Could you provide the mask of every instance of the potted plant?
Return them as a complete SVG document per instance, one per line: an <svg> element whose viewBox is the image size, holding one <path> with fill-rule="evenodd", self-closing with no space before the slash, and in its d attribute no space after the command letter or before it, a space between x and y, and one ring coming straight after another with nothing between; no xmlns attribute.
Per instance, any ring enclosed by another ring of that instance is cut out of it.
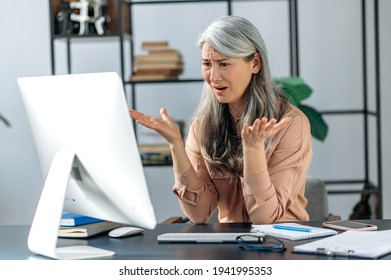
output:
<svg viewBox="0 0 391 280"><path fill-rule="evenodd" d="M300 77L293 76L291 77L283 77L275 79L274 81L288 97L292 103L302 111L307 117L310 123L311 127L311 133L313 137L321 141L322 141L326 138L328 130L328 125L324 120L321 114L314 108L308 105L302 104L301 101L307 99L313 92L310 86Z"/></svg>

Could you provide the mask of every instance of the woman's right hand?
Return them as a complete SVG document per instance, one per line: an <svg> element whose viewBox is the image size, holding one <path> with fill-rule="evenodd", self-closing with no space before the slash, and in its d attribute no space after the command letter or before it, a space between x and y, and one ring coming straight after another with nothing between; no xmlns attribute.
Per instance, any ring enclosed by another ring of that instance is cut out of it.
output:
<svg viewBox="0 0 391 280"><path fill-rule="evenodd" d="M129 109L130 116L138 123L146 127L154 130L167 140L167 142L171 145L175 144L178 141L182 141L182 137L177 123L170 118L165 108L160 108L160 112L162 119L158 119L142 113L133 109Z"/></svg>

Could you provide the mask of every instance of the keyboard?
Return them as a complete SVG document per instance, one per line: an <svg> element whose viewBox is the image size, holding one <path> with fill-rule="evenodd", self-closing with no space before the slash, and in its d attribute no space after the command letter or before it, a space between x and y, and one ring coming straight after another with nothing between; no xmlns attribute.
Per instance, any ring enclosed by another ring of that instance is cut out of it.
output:
<svg viewBox="0 0 391 280"><path fill-rule="evenodd" d="M244 232L230 232L228 233L166 233L158 235L158 242L161 243L235 243L238 236L249 234L262 237L266 235L265 233L261 232L250 232L252 233Z"/></svg>

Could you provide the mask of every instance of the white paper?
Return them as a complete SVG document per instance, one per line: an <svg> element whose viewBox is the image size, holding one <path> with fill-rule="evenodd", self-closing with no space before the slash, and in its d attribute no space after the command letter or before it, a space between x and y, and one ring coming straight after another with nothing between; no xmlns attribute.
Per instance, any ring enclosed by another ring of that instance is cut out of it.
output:
<svg viewBox="0 0 391 280"><path fill-rule="evenodd" d="M362 231L350 230L340 234L294 247L294 252L309 253L322 253L330 255L343 255L355 257L370 258L377 258L391 253L391 230L377 231Z"/></svg>

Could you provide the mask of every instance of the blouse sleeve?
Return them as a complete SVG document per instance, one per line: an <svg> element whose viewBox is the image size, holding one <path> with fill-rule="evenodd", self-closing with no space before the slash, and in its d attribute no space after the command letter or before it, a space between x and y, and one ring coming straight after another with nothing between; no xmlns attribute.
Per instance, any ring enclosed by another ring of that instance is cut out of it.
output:
<svg viewBox="0 0 391 280"><path fill-rule="evenodd" d="M296 113L288 126L277 134L271 144L270 150L267 152L268 170L256 175L245 178L241 178L242 182L245 205L251 221L254 223L273 223L278 221L284 217L288 211L297 210L294 214L301 220L306 220L308 218L304 209L305 207L304 191L306 175L312 158L312 138L310 130L310 125L305 115L301 111ZM299 203L303 204L299 207L293 205Z"/></svg>
<svg viewBox="0 0 391 280"><path fill-rule="evenodd" d="M173 193L178 197L180 206L182 210L193 223L202 223L208 220L208 219L213 213L217 205L217 199L218 197L216 188L209 175L205 162L196 142L193 127L192 125L190 128L188 137L186 141L186 151L192 165L185 173L174 173L175 183L173 189ZM195 201L189 200L186 196L187 192L195 194Z"/></svg>

